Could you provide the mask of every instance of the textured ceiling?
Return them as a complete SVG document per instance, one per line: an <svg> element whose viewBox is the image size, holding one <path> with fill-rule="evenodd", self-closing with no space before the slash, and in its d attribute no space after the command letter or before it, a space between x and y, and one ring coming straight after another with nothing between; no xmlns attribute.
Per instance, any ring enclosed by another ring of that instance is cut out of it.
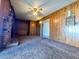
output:
<svg viewBox="0 0 79 59"><path fill-rule="evenodd" d="M37 16L33 15L30 11L32 10L30 9L28 8L35 7L39 7L43 9L42 12L41 12L43 17L44 17L56 11L57 10L58 10L76 1L77 0L11 0L11 2L14 8L17 18L19 18L29 20L38 20L39 18L39 16Z"/></svg>

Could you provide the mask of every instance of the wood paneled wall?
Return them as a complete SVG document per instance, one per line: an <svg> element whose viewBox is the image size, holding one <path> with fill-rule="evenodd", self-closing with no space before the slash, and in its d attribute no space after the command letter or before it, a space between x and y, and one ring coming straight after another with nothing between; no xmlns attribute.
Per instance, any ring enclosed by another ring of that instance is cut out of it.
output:
<svg viewBox="0 0 79 59"><path fill-rule="evenodd" d="M49 18L50 20L50 39L53 39L67 44L74 46L79 47L79 35L78 37L79 34L72 33L71 35L69 32L68 33L65 27L67 27L66 24L66 19L68 11L69 10L71 10L75 15L75 19L77 23L79 24L79 0L63 8L62 9L55 12L48 16L43 18L42 20ZM77 28L76 29L77 31ZM79 26L79 25L78 25L78 26Z"/></svg>
<svg viewBox="0 0 79 59"><path fill-rule="evenodd" d="M16 30L18 35L23 36L23 35L26 36L34 36L39 34L38 31L39 33L38 29L38 25L39 26L36 21L30 21L22 20L18 20L17 25L17 30Z"/></svg>
<svg viewBox="0 0 79 59"><path fill-rule="evenodd" d="M29 35L30 26L30 22L29 24L30 21L26 21L20 20L17 22L17 34L20 36L25 36Z"/></svg>
<svg viewBox="0 0 79 59"><path fill-rule="evenodd" d="M36 23L36 35L39 36L40 36L40 24L38 20Z"/></svg>
<svg viewBox="0 0 79 59"><path fill-rule="evenodd" d="M35 21L31 21L30 24L30 34L31 36L35 36L36 34L36 22Z"/></svg>

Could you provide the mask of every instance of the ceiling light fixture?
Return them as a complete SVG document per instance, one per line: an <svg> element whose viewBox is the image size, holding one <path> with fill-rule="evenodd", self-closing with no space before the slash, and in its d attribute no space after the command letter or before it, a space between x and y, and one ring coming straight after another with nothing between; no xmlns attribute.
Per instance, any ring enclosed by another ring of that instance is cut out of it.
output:
<svg viewBox="0 0 79 59"><path fill-rule="evenodd" d="M33 9L34 15L37 15L38 9L39 8L35 8Z"/></svg>
<svg viewBox="0 0 79 59"><path fill-rule="evenodd" d="M42 12L42 8L33 8L33 14L36 15L40 13L41 10Z"/></svg>
<svg viewBox="0 0 79 59"><path fill-rule="evenodd" d="M37 12L32 13L35 15L37 15Z"/></svg>

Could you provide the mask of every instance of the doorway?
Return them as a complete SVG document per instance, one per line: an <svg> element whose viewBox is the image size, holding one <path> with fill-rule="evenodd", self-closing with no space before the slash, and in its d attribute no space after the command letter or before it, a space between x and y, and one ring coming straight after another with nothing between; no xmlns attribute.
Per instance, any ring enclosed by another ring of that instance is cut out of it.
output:
<svg viewBox="0 0 79 59"><path fill-rule="evenodd" d="M42 28L41 26L42 30L41 31L43 39L44 38L49 38L50 32L50 19L46 19L48 20L44 20L42 23Z"/></svg>

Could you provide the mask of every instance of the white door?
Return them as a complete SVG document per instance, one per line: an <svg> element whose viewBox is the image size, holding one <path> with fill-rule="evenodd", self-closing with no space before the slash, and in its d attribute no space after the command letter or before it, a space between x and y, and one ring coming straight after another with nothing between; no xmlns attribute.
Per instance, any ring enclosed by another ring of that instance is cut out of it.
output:
<svg viewBox="0 0 79 59"><path fill-rule="evenodd" d="M49 24L49 19L48 19L44 21L43 22L43 26L42 24L43 28L42 26L42 32L43 38L49 38L50 27L49 29L50 25Z"/></svg>

